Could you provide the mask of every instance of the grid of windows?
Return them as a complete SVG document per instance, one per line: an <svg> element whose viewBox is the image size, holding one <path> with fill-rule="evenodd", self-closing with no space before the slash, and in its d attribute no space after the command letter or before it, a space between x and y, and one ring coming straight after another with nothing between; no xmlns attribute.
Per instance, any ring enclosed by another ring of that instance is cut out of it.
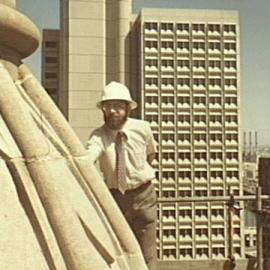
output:
<svg viewBox="0 0 270 270"><path fill-rule="evenodd" d="M143 117L149 121L160 144L159 151L160 162L157 168L160 183L157 187L158 194L164 198L189 197L206 197L206 204L192 203L183 206L183 203L161 203L160 219L158 251L159 258L163 260L225 258L228 254L228 244L225 240L227 227L225 206L223 202L213 204L207 201L207 196L226 196L226 186L230 184L236 195L241 188L239 184L239 173L240 167L238 139L238 66L237 25L222 23L194 23L165 21L153 22L146 20L141 44L144 48L142 73L143 89L145 97L142 112ZM242 256L241 250L234 251Z"/></svg>

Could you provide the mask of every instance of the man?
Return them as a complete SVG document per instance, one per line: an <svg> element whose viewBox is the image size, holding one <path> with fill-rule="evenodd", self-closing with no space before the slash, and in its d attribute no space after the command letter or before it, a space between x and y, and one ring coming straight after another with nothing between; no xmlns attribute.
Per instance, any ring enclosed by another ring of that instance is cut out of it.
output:
<svg viewBox="0 0 270 270"><path fill-rule="evenodd" d="M97 103L97 107L102 110L104 118L104 124L93 132L87 144L87 148L90 155L94 162L98 160L104 179L114 198L134 233L139 243L147 265L150 270L156 269L156 199L157 199L153 184L150 182L156 177L153 169L150 165L155 156L156 146L149 124L142 120L129 118L131 110L137 108L137 103L131 99L128 88L122 84L116 82L112 82L105 87L101 101Z"/></svg>

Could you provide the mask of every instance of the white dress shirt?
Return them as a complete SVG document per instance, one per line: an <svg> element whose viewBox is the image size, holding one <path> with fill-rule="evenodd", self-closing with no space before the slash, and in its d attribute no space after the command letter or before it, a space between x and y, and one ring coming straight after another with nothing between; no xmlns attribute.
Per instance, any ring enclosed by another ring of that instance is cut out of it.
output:
<svg viewBox="0 0 270 270"><path fill-rule="evenodd" d="M145 121L137 119L128 118L121 131L125 134L126 139L125 148L125 157L128 189L133 189L138 187L142 184L150 181L155 178L155 174L154 170L147 161L147 156L156 152L156 144L149 123ZM99 161L100 169L108 188L117 188L116 164L115 141L118 130L109 129L105 124L94 131L91 135L87 143L87 150L93 162Z"/></svg>

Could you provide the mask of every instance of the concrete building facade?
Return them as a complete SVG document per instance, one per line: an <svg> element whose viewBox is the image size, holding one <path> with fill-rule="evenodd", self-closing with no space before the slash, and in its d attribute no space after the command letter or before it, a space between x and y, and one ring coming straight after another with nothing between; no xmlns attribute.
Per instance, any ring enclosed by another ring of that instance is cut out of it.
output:
<svg viewBox="0 0 270 270"><path fill-rule="evenodd" d="M262 225L263 231L262 239L263 241L263 256L266 260L266 258L270 258L270 226L270 213L269 208L270 210L270 205L269 201L265 201L264 203L263 201L263 212L260 214L262 215L259 220L261 227ZM270 176L270 155L268 154L263 154L259 159L259 184L262 188L262 193L265 195L270 195L270 186L269 182ZM270 262L268 261L269 262L265 262L265 269L269 269L270 267Z"/></svg>
<svg viewBox="0 0 270 270"><path fill-rule="evenodd" d="M229 188L235 195L243 195L240 164L241 160L239 128L240 68L239 18L237 12L220 11L143 9L134 24L136 38L139 43L134 49L139 55L136 69L137 83L132 89L140 89L133 93L140 105L139 116L150 122L159 147L159 152L155 164L158 174L156 185L160 197L169 198L170 202L159 204L158 247L159 258L163 260L204 259L228 258L229 254L228 213L223 201L215 202L207 202L207 197L228 195ZM233 218L233 241L234 257L244 257L243 213L237 211ZM172 198L187 198L204 197L205 201L198 203L192 202L182 203L172 202Z"/></svg>

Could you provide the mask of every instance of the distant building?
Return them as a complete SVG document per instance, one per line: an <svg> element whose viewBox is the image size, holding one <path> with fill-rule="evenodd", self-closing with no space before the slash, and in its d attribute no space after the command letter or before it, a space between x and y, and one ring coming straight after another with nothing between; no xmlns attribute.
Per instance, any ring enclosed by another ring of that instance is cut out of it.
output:
<svg viewBox="0 0 270 270"><path fill-rule="evenodd" d="M150 122L159 147L159 154L154 163L159 175L156 185L160 198L186 198L205 197L205 201L198 203L165 203L159 205L160 220L158 230L159 257L164 260L224 258L228 257L228 232L227 211L223 201L212 203L206 200L208 196L222 196L227 194L229 187L235 195L243 195L241 175L241 158L239 125L240 71L239 20L237 12L227 11L143 9L134 23L132 45L138 40L137 46L133 47L132 55L137 55L137 67L133 65L136 80L132 80L133 92L140 104L140 116ZM233 244L235 257L244 257L244 231L243 212L234 214L234 229Z"/></svg>
<svg viewBox="0 0 270 270"><path fill-rule="evenodd" d="M256 227L246 227L245 230L245 241L246 255L250 257L256 257L257 251L257 242L256 244L257 238Z"/></svg>
<svg viewBox="0 0 270 270"><path fill-rule="evenodd" d="M260 157L259 162L259 183L262 188L262 194L266 195L270 195L270 155L265 155ZM264 211L263 220L263 254L265 258L270 258L270 205L269 201L265 201L267 202L263 202L263 209L267 211ZM269 266L270 268L270 262L269 264L268 268Z"/></svg>
<svg viewBox="0 0 270 270"><path fill-rule="evenodd" d="M41 80L42 84L50 96L54 101L57 105L59 98L59 49L60 35L60 31L55 29L45 29L43 30L42 53L42 67L41 74L42 72Z"/></svg>

